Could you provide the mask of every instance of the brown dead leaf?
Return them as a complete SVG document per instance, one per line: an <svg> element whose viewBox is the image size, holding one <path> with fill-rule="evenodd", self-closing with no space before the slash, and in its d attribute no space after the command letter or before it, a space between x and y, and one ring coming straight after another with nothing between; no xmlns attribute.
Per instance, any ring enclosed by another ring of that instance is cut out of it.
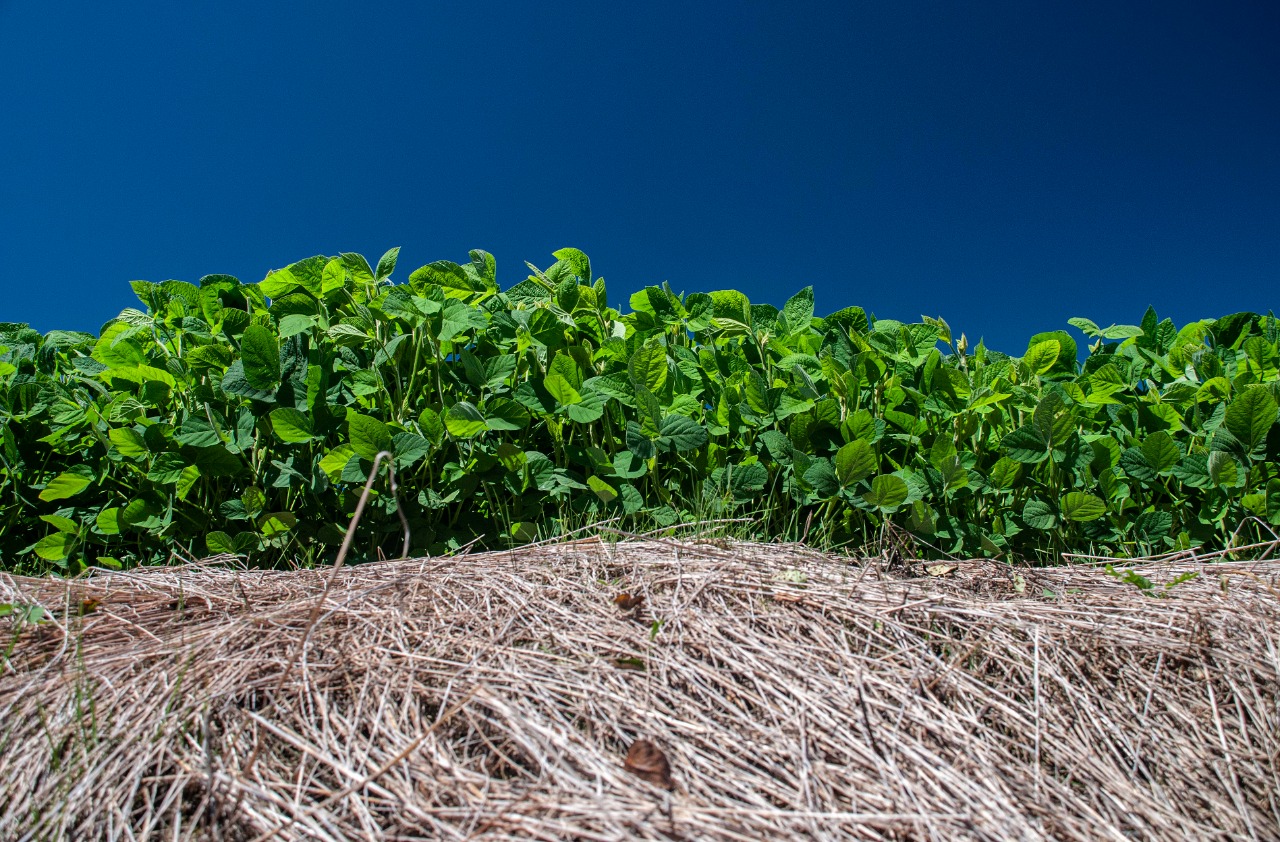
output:
<svg viewBox="0 0 1280 842"><path fill-rule="evenodd" d="M644 738L635 740L629 749L623 765L626 771L654 785L673 791L676 786L671 776L670 766L665 754L652 742Z"/></svg>
<svg viewBox="0 0 1280 842"><path fill-rule="evenodd" d="M621 593L612 600L622 611L630 611L638 608L644 600L644 595L634 595L627 593Z"/></svg>
<svg viewBox="0 0 1280 842"><path fill-rule="evenodd" d="M959 569L959 565L951 564L936 564L927 566L926 571L930 577L941 577L949 575Z"/></svg>

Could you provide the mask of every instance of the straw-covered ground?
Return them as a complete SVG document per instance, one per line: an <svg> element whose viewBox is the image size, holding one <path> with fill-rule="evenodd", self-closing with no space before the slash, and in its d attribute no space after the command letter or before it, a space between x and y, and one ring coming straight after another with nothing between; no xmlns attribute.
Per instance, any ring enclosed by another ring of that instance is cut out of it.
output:
<svg viewBox="0 0 1280 842"><path fill-rule="evenodd" d="M1279 563L1170 559L1139 566L1156 597L1091 565L1029 570L984 560L941 565L830 557L797 546L698 541L607 542L594 538L515 551L378 563L340 569L325 594L326 573L240 570L223 558L183 567L95 575L71 583L0 576L0 604L45 606L53 618L37 624L0 619L0 839L789 839L1280 839ZM644 600L628 611L614 600L623 592ZM1184 571L1201 575L1165 590Z"/></svg>

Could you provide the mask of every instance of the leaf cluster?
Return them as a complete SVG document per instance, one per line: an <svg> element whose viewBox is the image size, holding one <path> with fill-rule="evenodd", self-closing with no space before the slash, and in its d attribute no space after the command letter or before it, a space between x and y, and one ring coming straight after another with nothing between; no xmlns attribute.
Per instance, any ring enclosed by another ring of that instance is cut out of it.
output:
<svg viewBox="0 0 1280 842"><path fill-rule="evenodd" d="M1177 326L1148 309L1139 325L1100 327L1085 318L1070 321L1093 341L1085 355L1064 330L1035 334L1020 358L969 344L938 317L905 324L852 307L818 318L809 287L777 309L732 290L678 294L665 284L640 290L617 310L583 252L566 247L551 266L502 291L492 255L474 250L465 265L438 260L394 283L398 248L372 265L356 253L306 258L248 284L227 275L132 285L141 306L126 309L96 335L0 323L0 565L13 569L75 571L87 564L163 563L175 554L232 553L265 565L322 562L336 552L378 451L392 452L401 490L398 501L378 485L354 546L366 557L399 551L399 507L410 522L414 552L440 553L475 540L498 547L562 533L568 526L607 518L649 526L750 514L757 536L804 533L828 543L869 541L890 521L938 552L1048 558L1069 550L1132 556L1191 545L1220 546L1280 520L1279 327L1274 316L1244 313Z"/></svg>

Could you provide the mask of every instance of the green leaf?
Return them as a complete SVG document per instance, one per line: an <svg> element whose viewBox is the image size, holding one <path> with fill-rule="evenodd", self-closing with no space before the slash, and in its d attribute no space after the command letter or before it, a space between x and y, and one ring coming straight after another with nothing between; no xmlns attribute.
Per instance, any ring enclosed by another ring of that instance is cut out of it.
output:
<svg viewBox="0 0 1280 842"><path fill-rule="evenodd" d="M841 486L847 487L862 480L876 472L879 464L879 459L873 447L867 440L860 438L841 446L834 459L835 472Z"/></svg>
<svg viewBox="0 0 1280 842"><path fill-rule="evenodd" d="M238 551L235 541L228 533L220 531L214 531L206 534L205 538L206 548L209 555L235 555Z"/></svg>
<svg viewBox="0 0 1280 842"><path fill-rule="evenodd" d="M814 313L814 298L812 286L807 286L789 299L784 306L782 313L786 320L791 335L809 330Z"/></svg>
<svg viewBox="0 0 1280 842"><path fill-rule="evenodd" d="M1146 438L1142 445L1142 452L1152 469L1159 474L1168 473L1173 467L1179 463L1183 455L1171 436L1166 431L1157 431Z"/></svg>
<svg viewBox="0 0 1280 842"><path fill-rule="evenodd" d="M89 487L94 482L94 475L92 469L84 465L75 465L52 479L38 495L39 499L46 502L73 497L79 494Z"/></svg>
<svg viewBox="0 0 1280 842"><path fill-rule="evenodd" d="M657 444L667 450L679 453L688 454L704 446L708 441L708 435L706 429L689 417L678 415L663 417L660 427L660 436Z"/></svg>
<svg viewBox="0 0 1280 842"><path fill-rule="evenodd" d="M1237 485L1239 480L1239 465L1230 454L1220 451L1213 451L1208 456L1207 469L1211 483L1215 486L1222 486L1233 487Z"/></svg>
<svg viewBox="0 0 1280 842"><path fill-rule="evenodd" d="M489 430L510 431L524 429L530 425L530 413L516 401L505 398L494 398L487 401L482 411Z"/></svg>
<svg viewBox="0 0 1280 842"><path fill-rule="evenodd" d="M108 434L109 439L118 452L124 457L135 460L143 458L149 455L149 451L141 434L131 428L112 428Z"/></svg>
<svg viewBox="0 0 1280 842"><path fill-rule="evenodd" d="M1010 458L1019 462L1029 464L1035 464L1043 461L1049 457L1049 443L1036 428L1030 425L1025 425L1004 436L1001 442L1001 446Z"/></svg>
<svg viewBox="0 0 1280 842"><path fill-rule="evenodd" d="M376 271L376 279L379 281L386 279L394 272L400 251L400 247L394 247L385 252L380 259Z"/></svg>
<svg viewBox="0 0 1280 842"><path fill-rule="evenodd" d="M63 532L56 532L43 538L36 543L34 549L36 555L45 560L57 562L65 560L69 555L76 541L76 535Z"/></svg>
<svg viewBox="0 0 1280 842"><path fill-rule="evenodd" d="M118 507L111 507L100 510L95 519L95 526L102 533L106 535L114 535L119 534L126 525L121 521L122 509Z"/></svg>
<svg viewBox="0 0 1280 842"><path fill-rule="evenodd" d="M350 443L355 453L365 460L372 462L380 451L392 451L394 444L389 430L384 423L374 418L348 410L346 417Z"/></svg>
<svg viewBox="0 0 1280 842"><path fill-rule="evenodd" d="M1144 541L1149 543L1167 536L1173 527L1173 515L1166 511L1147 511L1138 516L1134 523L1135 532Z"/></svg>
<svg viewBox="0 0 1280 842"><path fill-rule="evenodd" d="M1265 443L1269 431L1277 418L1277 401L1265 386L1251 386L1235 398L1227 409L1224 424L1229 431L1251 451Z"/></svg>
<svg viewBox="0 0 1280 842"><path fill-rule="evenodd" d="M314 316L299 314L289 314L280 319L278 327L279 338L284 339L299 334L306 333L315 327L318 319Z"/></svg>
<svg viewBox="0 0 1280 842"><path fill-rule="evenodd" d="M563 265L568 274L580 278L583 283L591 284L591 274L590 261L587 255L576 248L566 247L553 252L553 256Z"/></svg>
<svg viewBox="0 0 1280 842"><path fill-rule="evenodd" d="M451 299L444 308L441 329L437 338L441 341L452 340L456 337L469 331L482 329L488 326L488 322L485 312L456 299Z"/></svg>
<svg viewBox="0 0 1280 842"><path fill-rule="evenodd" d="M207 419L198 415L190 414L183 422L179 430L175 432L174 438L179 444L194 447L208 447L223 444L223 439Z"/></svg>
<svg viewBox="0 0 1280 842"><path fill-rule="evenodd" d="M1280 525L1280 479L1272 479L1267 482L1265 493L1266 518L1272 525Z"/></svg>
<svg viewBox="0 0 1280 842"><path fill-rule="evenodd" d="M1061 505L1063 517L1068 520L1079 522L1086 522L1095 520L1105 516L1107 509L1104 501L1094 495L1084 492L1073 491L1066 494L1062 499Z"/></svg>
<svg viewBox="0 0 1280 842"><path fill-rule="evenodd" d="M40 519L54 527L58 532L73 533L77 533L79 529L79 525L73 519L58 515L41 515Z"/></svg>
<svg viewBox="0 0 1280 842"><path fill-rule="evenodd" d="M279 385L281 374L280 354L276 336L267 328L258 324L250 324L241 336L241 355L245 380L254 389L270 392L274 391Z"/></svg>
<svg viewBox="0 0 1280 842"><path fill-rule="evenodd" d="M618 491L612 486L597 476L593 475L587 478L587 485L600 499L603 503L609 503L618 497Z"/></svg>
<svg viewBox="0 0 1280 842"><path fill-rule="evenodd" d="M314 434L311 420L306 414L296 409L288 407L280 407L270 412L270 421L276 436L286 443L296 443L309 442L314 438Z"/></svg>
<svg viewBox="0 0 1280 842"><path fill-rule="evenodd" d="M153 461L147 475L148 480L161 485L170 485L175 483L180 479L187 464L185 458L180 453L167 452L158 455Z"/></svg>
<svg viewBox="0 0 1280 842"><path fill-rule="evenodd" d="M289 512L273 512L261 516L256 523L263 537L269 540L280 537L294 528L297 522L296 515Z"/></svg>
<svg viewBox="0 0 1280 842"><path fill-rule="evenodd" d="M613 465L615 473L621 479L635 479L643 476L648 471L648 462L630 451L621 451L613 457Z"/></svg>
<svg viewBox="0 0 1280 842"><path fill-rule="evenodd" d="M1010 490L1018 481L1022 472L1021 463L1009 457L1001 457L993 466L987 478L992 487L1002 490Z"/></svg>
<svg viewBox="0 0 1280 842"><path fill-rule="evenodd" d="M552 395L560 405L567 406L581 402L582 398L566 378L559 374L553 373L544 378L543 384L548 393Z"/></svg>
<svg viewBox="0 0 1280 842"><path fill-rule="evenodd" d="M628 371L635 387L642 387L655 394L661 391L667 382L668 368L666 348L657 341L652 339L636 349L628 363Z"/></svg>
<svg viewBox="0 0 1280 842"><path fill-rule="evenodd" d="M1022 510L1022 519L1030 528L1042 531L1052 530L1057 523L1057 517L1052 507L1044 501L1033 499L1027 501Z"/></svg>
<svg viewBox="0 0 1280 842"><path fill-rule="evenodd" d="M890 513L896 510L907 500L910 491L906 482L900 477L890 474L876 476L872 481L870 490L862 495L863 499L870 505L877 508L886 513Z"/></svg>
<svg viewBox="0 0 1280 842"><path fill-rule="evenodd" d="M396 432L393 437L393 451L395 455L395 463L397 470L407 469L429 454L432 445L423 437L414 433L404 432Z"/></svg>
<svg viewBox="0 0 1280 842"><path fill-rule="evenodd" d="M351 444L344 444L329 451L319 462L319 467L331 480L336 482L341 475L346 465L357 453Z"/></svg>
<svg viewBox="0 0 1280 842"><path fill-rule="evenodd" d="M1030 346L1023 358L1023 362L1033 374L1040 375L1045 374L1054 367L1061 351L1061 343L1055 339L1047 339Z"/></svg>
<svg viewBox="0 0 1280 842"><path fill-rule="evenodd" d="M443 421L439 413L429 407L423 409L419 416L419 423L426 438L434 446L439 447L444 440L445 430Z"/></svg>
<svg viewBox="0 0 1280 842"><path fill-rule="evenodd" d="M445 418L445 425L449 433L456 438L465 439L473 438L483 433L487 428L486 420L477 407L466 401L458 401L447 411Z"/></svg>

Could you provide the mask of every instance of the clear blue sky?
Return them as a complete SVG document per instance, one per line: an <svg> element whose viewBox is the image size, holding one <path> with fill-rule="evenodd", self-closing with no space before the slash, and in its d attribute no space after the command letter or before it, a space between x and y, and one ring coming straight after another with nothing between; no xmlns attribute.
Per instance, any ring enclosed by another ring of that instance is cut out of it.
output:
<svg viewBox="0 0 1280 842"><path fill-rule="evenodd" d="M545 267L553 250L570 245L587 250L617 304L643 285L668 280L676 290L742 289L754 300L780 304L794 289L813 284L820 314L857 303L885 318L936 316L1002 350L1021 353L1030 334L1083 314L1102 324L1136 322L1149 302L1178 322L1280 305L1280 3L1228 2L789 2L310 3L0 0L0 320L92 331L134 301L127 282L231 273L248 282L305 255L403 247L399 277L433 259L464 261L471 247L494 252L504 287L525 278L524 259Z"/></svg>

